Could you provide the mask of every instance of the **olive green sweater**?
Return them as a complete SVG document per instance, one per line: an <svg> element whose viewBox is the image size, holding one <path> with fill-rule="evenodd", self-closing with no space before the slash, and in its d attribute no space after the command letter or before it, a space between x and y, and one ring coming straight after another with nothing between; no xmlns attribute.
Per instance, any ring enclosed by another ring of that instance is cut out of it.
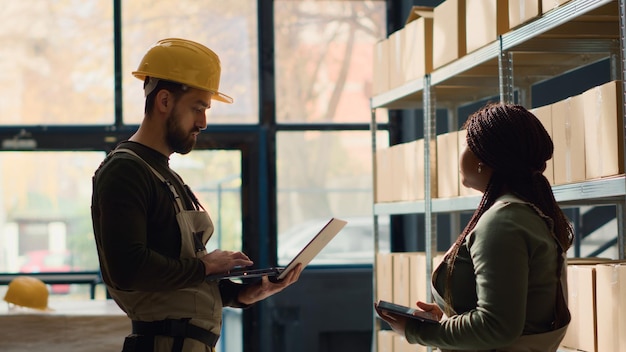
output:
<svg viewBox="0 0 626 352"><path fill-rule="evenodd" d="M520 336L550 331L554 319L557 284L557 271L558 245L544 219L529 205L517 202L505 202L515 199L505 195L484 213L461 247L455 265L451 282L451 290L455 315L443 320L440 324L430 324L413 321L408 324L405 331L408 342L438 347L448 350L487 350L509 345ZM443 298L446 278L447 265L443 263L434 276L434 286ZM437 302L442 308L444 302Z"/></svg>
<svg viewBox="0 0 626 352"><path fill-rule="evenodd" d="M205 277L204 264L198 258L180 258L181 240L172 195L169 189L139 160L127 153L117 153L107 157L100 166L93 177L92 212L93 228L104 282L115 289L133 291L165 291L197 286ZM175 185L187 210L194 210L193 202L179 178L169 166L169 159L159 152L138 143L130 142L122 142L119 147L132 150ZM241 286L228 280L221 280L220 291L223 305L241 306L236 299Z"/></svg>

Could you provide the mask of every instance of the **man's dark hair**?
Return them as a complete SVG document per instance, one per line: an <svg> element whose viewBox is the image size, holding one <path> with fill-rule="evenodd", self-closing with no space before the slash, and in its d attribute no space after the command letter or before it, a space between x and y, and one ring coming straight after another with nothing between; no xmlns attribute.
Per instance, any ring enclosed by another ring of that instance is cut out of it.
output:
<svg viewBox="0 0 626 352"><path fill-rule="evenodd" d="M144 112L147 115L152 113L154 107L154 103L156 95L160 90L164 89L168 91L174 95L175 99L179 98L189 89L186 85L176 82L165 80L159 79L157 83L155 88L146 96ZM151 77L147 77L144 81L144 90L150 81Z"/></svg>

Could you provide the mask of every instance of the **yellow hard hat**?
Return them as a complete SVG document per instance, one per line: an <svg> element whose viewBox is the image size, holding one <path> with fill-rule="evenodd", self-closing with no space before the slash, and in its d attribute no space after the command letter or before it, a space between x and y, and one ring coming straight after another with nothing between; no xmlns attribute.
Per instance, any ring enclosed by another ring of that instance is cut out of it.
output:
<svg viewBox="0 0 626 352"><path fill-rule="evenodd" d="M141 61L137 70L132 72L135 77L143 81L147 77L167 80L184 84L188 86L213 93L212 99L232 104L233 98L218 91L219 87L221 68L219 57L213 51L201 44L188 40L176 38L166 38L158 41L148 50Z"/></svg>
<svg viewBox="0 0 626 352"><path fill-rule="evenodd" d="M48 297L49 293L47 287L44 282L36 278L25 276L18 276L9 283L4 299L6 302L25 307L43 310L50 310L48 307Z"/></svg>

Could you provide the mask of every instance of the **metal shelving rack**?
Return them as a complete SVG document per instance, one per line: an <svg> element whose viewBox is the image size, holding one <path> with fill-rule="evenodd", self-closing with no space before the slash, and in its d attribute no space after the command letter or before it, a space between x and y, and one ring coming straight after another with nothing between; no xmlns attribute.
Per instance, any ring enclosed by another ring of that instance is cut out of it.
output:
<svg viewBox="0 0 626 352"><path fill-rule="evenodd" d="M376 108L399 109L423 109L424 127L424 165L436 164L435 154L431 147L436 139L435 121L436 101L446 104L467 103L498 95L503 102L512 102L517 88L519 103L530 108L530 88L533 84L600 60L611 58L611 79L626 81L626 29L625 24L626 0L572 0L528 23L506 33L497 40L438 69L421 79L412 81L373 97L371 101L372 116L371 127L374 166L376 162L376 121L375 112ZM425 234L428 281L432 270L432 257L436 250L436 214L475 210L480 200L478 196L443 199L430 197L431 181L430 167L424 167L425 177L425 200L410 202L378 203L373 205L375 250L378 254L378 215L425 214ZM571 206L609 204L615 205L617 209L619 259L625 259L626 251L625 230L626 178L623 174L613 177L557 186L553 187L555 197L564 207ZM376 350L376 336L381 323L374 317L373 350ZM621 140L621 148L626 151L626 142ZM374 274L374 293L376 296L376 283ZM430 289L430 281L425 285ZM622 96L622 105L626 102Z"/></svg>

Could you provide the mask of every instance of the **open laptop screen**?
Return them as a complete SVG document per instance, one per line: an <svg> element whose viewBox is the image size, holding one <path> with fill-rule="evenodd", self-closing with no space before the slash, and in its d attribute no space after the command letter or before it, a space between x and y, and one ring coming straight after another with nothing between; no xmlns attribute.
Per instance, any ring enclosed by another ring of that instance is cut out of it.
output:
<svg viewBox="0 0 626 352"><path fill-rule="evenodd" d="M247 268L237 268L226 273L208 275L206 279L211 281L215 280L239 278L250 278L262 276L269 276L275 280L282 280L298 264L302 264L303 268L307 266L315 257L343 228L348 223L344 220L335 218L331 218L313 238L301 250L291 261L286 267L275 267L255 269Z"/></svg>

